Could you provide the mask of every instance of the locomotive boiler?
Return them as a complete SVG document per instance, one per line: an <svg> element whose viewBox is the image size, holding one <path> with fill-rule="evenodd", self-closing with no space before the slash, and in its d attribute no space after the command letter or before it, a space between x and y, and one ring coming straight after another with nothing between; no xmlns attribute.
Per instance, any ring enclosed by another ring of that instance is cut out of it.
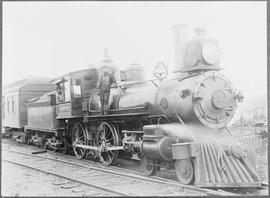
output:
<svg viewBox="0 0 270 198"><path fill-rule="evenodd" d="M168 120L171 122L179 121L179 118L183 119L186 123L199 123L211 128L221 128L226 126L233 116L236 109L237 102L241 97L238 91L235 90L229 80L217 71L210 70L206 72L200 73L200 72L189 75L189 74L180 76L173 79L162 81L158 86L151 82L147 82L140 84L132 85L128 87L123 86L123 90L119 90L118 92L112 93L111 102L111 109L120 109L137 108L139 107L148 109L151 114L163 115Z"/></svg>

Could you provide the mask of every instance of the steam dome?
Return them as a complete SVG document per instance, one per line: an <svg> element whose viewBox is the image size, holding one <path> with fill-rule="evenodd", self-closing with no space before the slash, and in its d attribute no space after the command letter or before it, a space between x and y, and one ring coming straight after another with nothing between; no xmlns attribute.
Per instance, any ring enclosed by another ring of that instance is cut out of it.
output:
<svg viewBox="0 0 270 198"><path fill-rule="evenodd" d="M145 80L145 71L144 67L143 67L139 64L135 62L131 64L132 65L127 66L126 71L125 69L126 79L128 81L140 81Z"/></svg>

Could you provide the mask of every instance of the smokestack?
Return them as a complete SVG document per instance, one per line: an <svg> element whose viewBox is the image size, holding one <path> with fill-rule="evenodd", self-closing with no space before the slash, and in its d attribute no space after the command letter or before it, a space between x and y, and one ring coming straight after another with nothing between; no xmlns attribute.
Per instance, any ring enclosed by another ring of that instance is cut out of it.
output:
<svg viewBox="0 0 270 198"><path fill-rule="evenodd" d="M174 25L173 28L173 37L175 56L175 67L173 72L175 73L180 71L182 70L184 66L183 61L184 52L185 48L185 43L187 42L188 38L188 26L185 24L180 24L178 25Z"/></svg>

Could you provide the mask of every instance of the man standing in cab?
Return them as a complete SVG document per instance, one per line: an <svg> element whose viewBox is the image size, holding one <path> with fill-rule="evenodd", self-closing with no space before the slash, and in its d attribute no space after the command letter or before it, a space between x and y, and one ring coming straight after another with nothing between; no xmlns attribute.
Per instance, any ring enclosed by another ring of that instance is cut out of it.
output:
<svg viewBox="0 0 270 198"><path fill-rule="evenodd" d="M100 97L101 109L101 115L107 115L108 113L108 105L110 93L111 85L114 84L117 88L117 83L114 77L113 73L114 72L110 73L110 68L107 66L103 66L102 71L103 69L103 72L101 76L97 87L98 93Z"/></svg>

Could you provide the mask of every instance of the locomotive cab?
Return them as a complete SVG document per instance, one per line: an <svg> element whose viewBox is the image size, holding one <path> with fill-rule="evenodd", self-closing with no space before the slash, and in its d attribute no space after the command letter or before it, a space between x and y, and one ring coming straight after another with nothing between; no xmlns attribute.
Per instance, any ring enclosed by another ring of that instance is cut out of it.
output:
<svg viewBox="0 0 270 198"><path fill-rule="evenodd" d="M96 84L98 80L98 75L96 69L86 69L88 70L83 70L75 72L70 73L56 79L52 82L56 85L57 97L57 119L73 118L77 118L82 117L83 103L84 99L96 88Z"/></svg>

